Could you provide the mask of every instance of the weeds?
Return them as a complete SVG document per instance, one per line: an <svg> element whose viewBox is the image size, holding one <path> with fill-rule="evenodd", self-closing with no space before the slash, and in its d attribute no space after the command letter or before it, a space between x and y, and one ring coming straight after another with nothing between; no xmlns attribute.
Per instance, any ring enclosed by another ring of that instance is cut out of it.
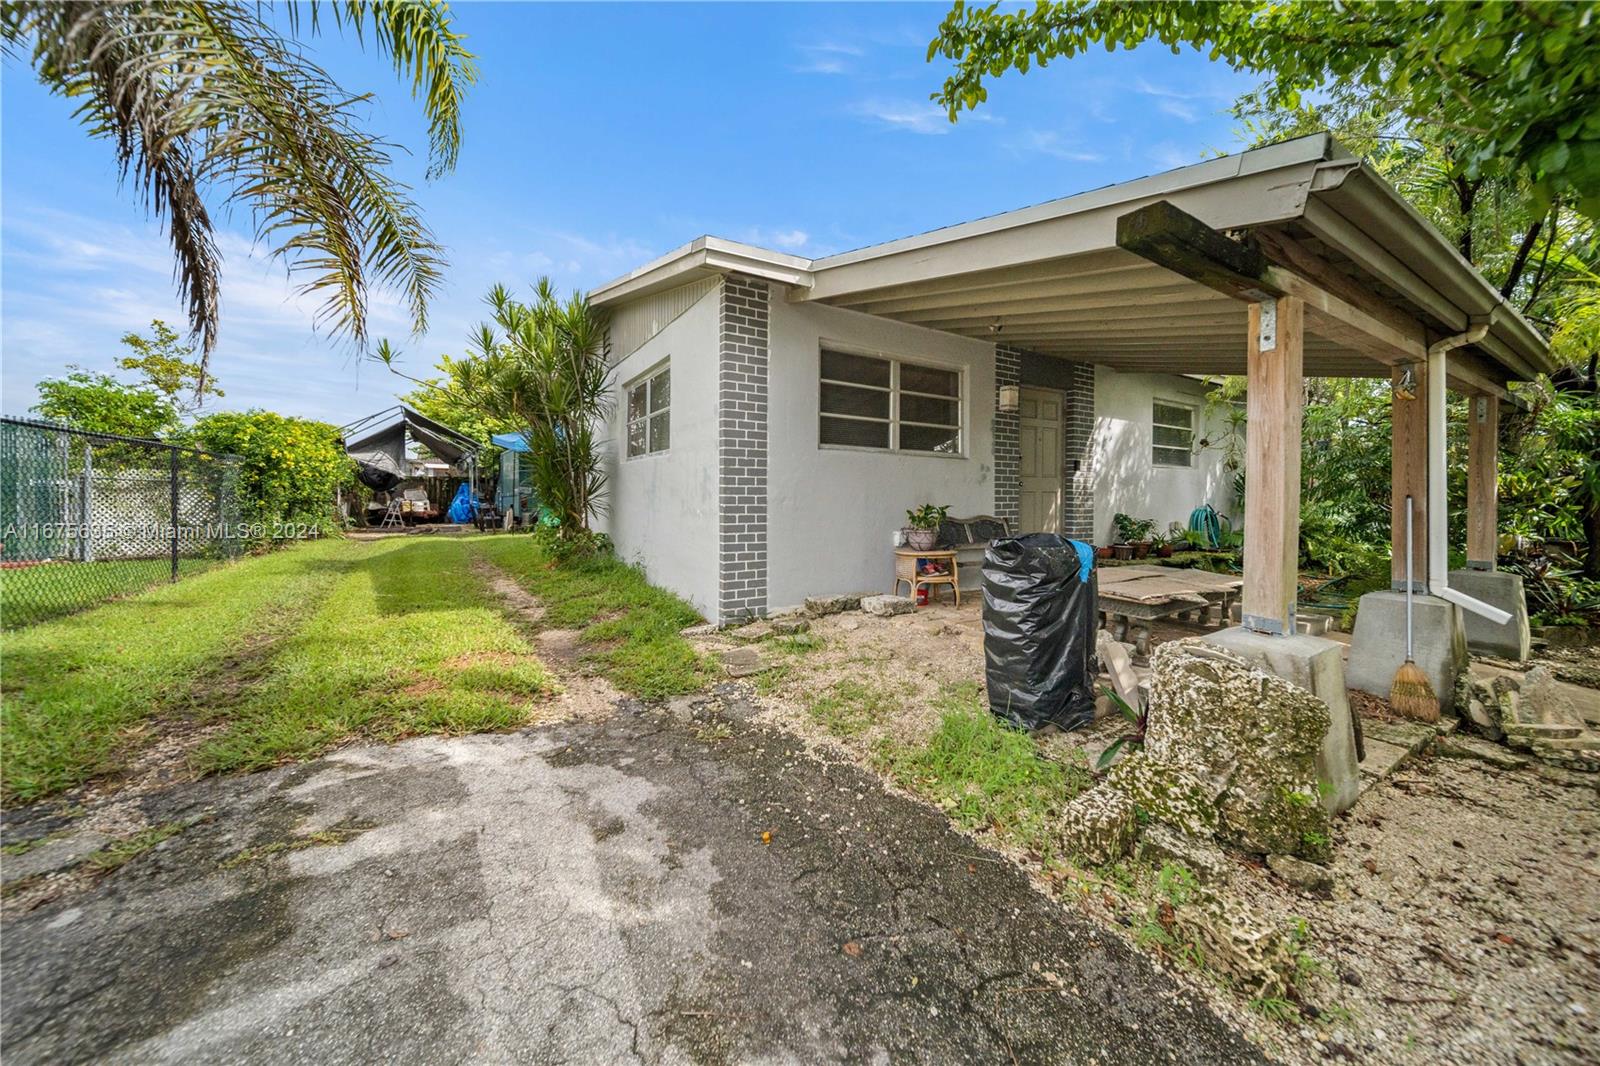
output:
<svg viewBox="0 0 1600 1066"><path fill-rule="evenodd" d="M897 694L880 686L852 680L841 680L808 702L807 712L812 719L836 736L847 739L861 734L900 708L900 701Z"/></svg>
<svg viewBox="0 0 1600 1066"><path fill-rule="evenodd" d="M108 873L115 870L197 823L199 818L187 821L169 822L149 827L127 838L112 843L88 856L85 862L94 869Z"/></svg>
<svg viewBox="0 0 1600 1066"><path fill-rule="evenodd" d="M1092 783L1086 767L1062 764L1042 757L1029 735L1000 722L983 707L975 685L948 688L939 700L942 714L939 726L924 745L899 745L887 740L877 750L877 764L902 786L931 800L966 830L987 827L1015 845L1048 858L1054 850L1054 824L1063 806Z"/></svg>

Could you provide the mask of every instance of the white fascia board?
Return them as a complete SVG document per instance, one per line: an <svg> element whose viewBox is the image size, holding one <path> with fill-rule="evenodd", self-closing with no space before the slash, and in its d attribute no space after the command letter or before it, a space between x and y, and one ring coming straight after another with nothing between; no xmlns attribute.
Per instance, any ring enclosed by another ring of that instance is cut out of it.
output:
<svg viewBox="0 0 1600 1066"><path fill-rule="evenodd" d="M1454 330L1463 330L1471 323L1490 321L1492 331L1477 347L1523 378L1555 369L1544 338L1439 231L1366 163L1353 164L1339 163L1321 167L1310 194L1316 207L1308 206L1307 223L1320 216L1323 240L1335 235L1327 211L1332 211L1349 227L1368 237L1382 235L1386 256L1376 257L1355 247L1341 247L1341 251ZM1346 242L1336 239L1332 243L1340 247ZM1449 308L1435 306L1442 299Z"/></svg>
<svg viewBox="0 0 1600 1066"><path fill-rule="evenodd" d="M595 306L604 306L649 293L687 283L711 273L739 273L793 286L807 286L810 280L810 259L706 235L680 247L624 275L590 291L589 298Z"/></svg>

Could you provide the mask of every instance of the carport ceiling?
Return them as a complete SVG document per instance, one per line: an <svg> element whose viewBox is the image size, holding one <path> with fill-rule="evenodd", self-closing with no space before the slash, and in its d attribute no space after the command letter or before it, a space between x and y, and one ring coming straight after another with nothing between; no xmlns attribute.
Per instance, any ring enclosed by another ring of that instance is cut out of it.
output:
<svg viewBox="0 0 1600 1066"><path fill-rule="evenodd" d="M1246 305L1117 248L1012 267L949 276L825 298L822 302L930 328L1076 360L1088 360L1118 369L1190 373L1244 373L1246 353ZM1305 347L1306 373L1321 376L1387 376L1388 368L1354 349L1308 332Z"/></svg>

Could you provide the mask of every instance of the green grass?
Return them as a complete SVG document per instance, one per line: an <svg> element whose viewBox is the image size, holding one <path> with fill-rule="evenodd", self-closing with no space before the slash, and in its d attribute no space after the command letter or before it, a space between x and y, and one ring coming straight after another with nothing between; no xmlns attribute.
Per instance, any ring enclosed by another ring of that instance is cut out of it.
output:
<svg viewBox="0 0 1600 1066"><path fill-rule="evenodd" d="M875 724L894 714L901 706L902 696L883 686L852 680L841 680L811 699L806 706L809 716L837 736L848 738L858 736Z"/></svg>
<svg viewBox="0 0 1600 1066"><path fill-rule="evenodd" d="M553 690L553 680L527 643L507 621L498 600L472 566L473 548L456 537L381 541L334 579L319 608L275 649L270 669L226 715L226 730L199 748L196 763L205 770L248 770L313 755L351 737L391 740L418 734L457 734L510 728L528 720L531 702Z"/></svg>
<svg viewBox="0 0 1600 1066"><path fill-rule="evenodd" d="M671 593L648 584L643 571L608 556L553 564L530 537L500 535L470 538L468 544L515 579L545 604L544 627L579 630L585 658L621 690L647 700L699 692L714 678L713 667L679 631L703 620L695 609Z"/></svg>
<svg viewBox="0 0 1600 1066"><path fill-rule="evenodd" d="M119 768L123 747L138 743L140 727L163 712L186 705L210 672L257 635L314 607L331 588L331 578L358 559L364 548L339 540L299 546L209 571L182 582L66 618L3 635L4 676L0 680L0 723L5 738L0 766L0 797L8 804L38 800Z"/></svg>
<svg viewBox="0 0 1600 1066"><path fill-rule="evenodd" d="M1092 783L1087 766L1069 765L1043 758L1029 735L1000 722L985 708L976 684L948 688L941 699L941 723L924 745L898 745L888 740L877 750L877 763L901 785L941 807L953 821L969 830L987 826L1019 846L1048 858L1055 850L1054 825L1063 806Z"/></svg>
<svg viewBox="0 0 1600 1066"><path fill-rule="evenodd" d="M75 612L118 597L135 594L170 581L171 561L164 558L83 562L54 562L33 566L0 569L0 624L8 628L22 627ZM219 559L179 559L179 578L187 578L218 566Z"/></svg>

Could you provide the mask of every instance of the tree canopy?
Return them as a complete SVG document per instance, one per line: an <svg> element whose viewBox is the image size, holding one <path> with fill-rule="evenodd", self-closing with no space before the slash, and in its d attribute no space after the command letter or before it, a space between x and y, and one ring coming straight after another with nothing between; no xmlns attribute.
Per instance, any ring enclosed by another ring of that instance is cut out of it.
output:
<svg viewBox="0 0 1600 1066"><path fill-rule="evenodd" d="M1235 68L1265 75L1262 98L1272 108L1294 110L1306 94L1345 85L1384 90L1396 112L1451 133L1459 150L1448 162L1454 171L1470 179L1505 175L1523 178L1540 206L1566 194L1588 218L1600 217L1600 21L1594 1L1551 4L1350 0L1337 4L1273 0L1197 3L1178 0L1044 0L1030 8L1003 13L997 4L970 7L957 0L927 52L953 60L957 67L933 98L955 119L962 109L975 109L988 98L985 80L1084 53L1096 45L1112 50L1158 41L1176 53L1191 46Z"/></svg>
<svg viewBox="0 0 1600 1066"><path fill-rule="evenodd" d="M122 176L169 234L190 328L200 341L202 379L219 332L221 259L211 209L239 206L253 217L257 239L301 281L301 290L324 297L316 320L364 345L370 287L395 287L405 295L415 330L425 330L428 304L441 281L444 257L404 184L390 174L392 146L366 130L363 117L371 96L348 91L311 60L297 38L319 33L327 23L350 31L388 57L422 103L430 125L430 177L453 168L459 151L461 104L476 68L442 1L358 0L301 6L221 0L172 2L8 2L0 7L0 38L8 55L26 54L40 81L54 93L76 101L76 116L92 136L112 141Z"/></svg>

